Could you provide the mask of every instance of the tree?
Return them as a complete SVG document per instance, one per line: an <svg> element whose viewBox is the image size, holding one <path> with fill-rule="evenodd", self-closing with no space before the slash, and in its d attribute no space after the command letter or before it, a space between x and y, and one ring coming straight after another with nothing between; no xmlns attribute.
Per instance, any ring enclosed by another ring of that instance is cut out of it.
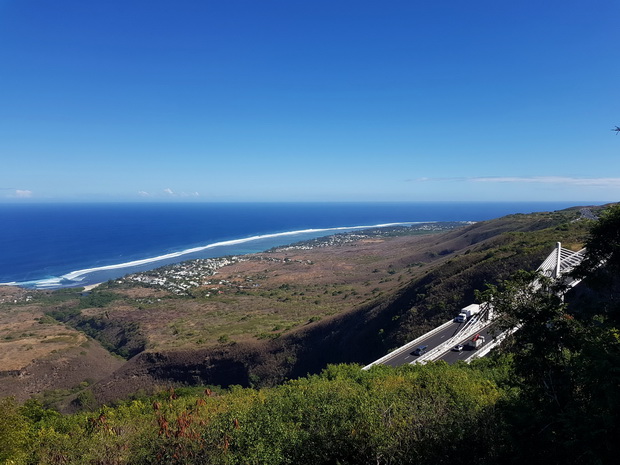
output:
<svg viewBox="0 0 620 465"><path fill-rule="evenodd" d="M605 324L609 324L614 327L620 326L620 205L616 204L604 211L600 218L592 227L586 244L586 257L574 271L574 275L584 280L591 292L583 292L579 295L580 305L583 310L588 312L591 317L603 317Z"/></svg>
<svg viewBox="0 0 620 465"><path fill-rule="evenodd" d="M499 315L498 324L499 329L518 328L507 340L504 349L513 355L514 377L511 384L519 393L506 411L507 420L510 424L516 451L522 449L529 451L522 458L536 456L537 460L553 463L613 463L620 454L617 438L620 433L620 267L620 206L611 206L592 227L586 246L586 258L573 274L583 279L582 284L566 295L565 303L557 296L559 290L552 281L534 273L519 272L511 279L490 287L480 298L491 302Z"/></svg>
<svg viewBox="0 0 620 465"><path fill-rule="evenodd" d="M568 311L567 305L562 302L552 280L536 273L519 271L510 279L502 282L497 286L491 286L479 297L484 301L492 302L494 311L498 316L496 327L498 332L514 331L506 340L502 349L513 354L515 371L523 383L522 387L523 392L531 394L541 411L550 411L561 409L571 398L571 393L566 391L568 384L566 368L574 351L578 350L580 337L583 329L580 324Z"/></svg>

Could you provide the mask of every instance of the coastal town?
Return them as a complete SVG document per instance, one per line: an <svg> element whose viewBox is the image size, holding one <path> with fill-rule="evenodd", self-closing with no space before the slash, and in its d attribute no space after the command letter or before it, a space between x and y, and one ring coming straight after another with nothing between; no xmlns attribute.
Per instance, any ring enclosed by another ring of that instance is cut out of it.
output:
<svg viewBox="0 0 620 465"><path fill-rule="evenodd" d="M311 266L313 261L294 259L274 255L284 252L309 250L327 247L338 247L348 245L358 241L383 239L393 237L435 233L461 227L472 222L435 222L377 228L351 232L346 232L299 242L284 246L275 247L262 253L237 256L188 260L180 263L165 266L151 270L127 275L107 283L107 287L129 287L136 285L163 290L179 296L192 296L195 289L202 288L201 297L209 297L233 289L237 291L249 287L253 288L261 286L251 278L247 277L240 282L217 278L218 270L227 266L249 261L286 263L291 261Z"/></svg>

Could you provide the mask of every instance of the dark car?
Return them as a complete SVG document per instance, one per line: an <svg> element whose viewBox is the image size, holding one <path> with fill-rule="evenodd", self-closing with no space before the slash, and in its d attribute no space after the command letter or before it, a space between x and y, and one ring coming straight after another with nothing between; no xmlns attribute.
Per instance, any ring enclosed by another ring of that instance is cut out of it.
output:
<svg viewBox="0 0 620 465"><path fill-rule="evenodd" d="M421 346L417 348L413 351L413 355L418 356L419 356L425 353L428 346L424 345L426 346Z"/></svg>

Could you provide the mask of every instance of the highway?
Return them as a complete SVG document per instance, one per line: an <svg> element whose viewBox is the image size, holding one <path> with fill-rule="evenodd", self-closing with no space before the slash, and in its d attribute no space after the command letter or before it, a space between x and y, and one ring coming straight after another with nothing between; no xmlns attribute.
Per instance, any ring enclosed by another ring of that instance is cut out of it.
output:
<svg viewBox="0 0 620 465"><path fill-rule="evenodd" d="M465 348L460 352L452 351L450 347L447 352L446 352L434 360L442 360L450 364L455 363L459 361L463 361L471 356L475 353L475 350L469 350ZM495 335L491 329L491 323L476 333L485 338L485 345L489 343L493 339ZM459 341L458 344L465 346L467 341L471 340L473 336Z"/></svg>
<svg viewBox="0 0 620 465"><path fill-rule="evenodd" d="M431 335L423 339L414 347L409 350L399 353L395 353L394 357L391 357L381 363L391 366L398 366L414 362L418 357L412 354L417 347L428 345L427 352L438 346L456 334L456 332L465 324L454 322L441 331Z"/></svg>
<svg viewBox="0 0 620 465"><path fill-rule="evenodd" d="M383 364L391 366L398 366L413 363L419 360L422 363L431 360L443 360L450 364L466 360L477 352L473 350L453 351L450 349L455 346L457 342L451 342L450 346L446 346L441 354L439 348L437 353L429 353L425 356L417 356L413 354L417 347L426 346L426 352L430 352L454 336L458 331L467 326L464 330L469 336L460 339L457 344L464 345L477 334L485 338L484 348L495 338L491 323L487 323L480 329L475 329L478 324L473 317L469 323L447 322L424 335L406 344L400 348L364 367L365 370L376 364ZM572 269L580 263L584 256L584 249L577 252L562 248L558 241L555 249L545 260L537 270L550 277L557 279L569 274ZM476 318L492 318L491 313L482 311ZM577 284L579 280L566 282L571 287ZM461 309L466 311L470 306ZM519 328L516 326L513 331Z"/></svg>

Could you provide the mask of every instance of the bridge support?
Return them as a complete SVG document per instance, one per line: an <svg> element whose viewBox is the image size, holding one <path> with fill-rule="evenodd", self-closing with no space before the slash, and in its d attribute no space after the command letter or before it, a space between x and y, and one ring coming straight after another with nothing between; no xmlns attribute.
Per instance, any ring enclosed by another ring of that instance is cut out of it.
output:
<svg viewBox="0 0 620 465"><path fill-rule="evenodd" d="M556 260L556 264L553 278L559 278L561 274L561 250L562 252L561 242L557 242L556 245L556 255L557 253Z"/></svg>

